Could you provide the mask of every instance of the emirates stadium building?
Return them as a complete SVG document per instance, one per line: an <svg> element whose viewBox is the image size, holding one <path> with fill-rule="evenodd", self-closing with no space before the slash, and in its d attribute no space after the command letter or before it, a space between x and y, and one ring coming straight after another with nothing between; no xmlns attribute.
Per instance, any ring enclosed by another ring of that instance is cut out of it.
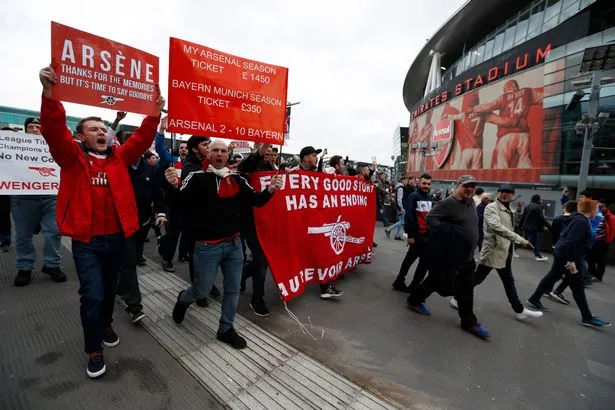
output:
<svg viewBox="0 0 615 410"><path fill-rule="evenodd" d="M408 139L400 163L405 163L406 173L413 176L424 170L440 183L449 183L463 174L471 174L487 185L506 181L528 190L543 190L555 194L565 185L575 190L579 178L584 135L578 124L590 108L592 98L599 99L598 110L604 119L593 136L587 188L615 200L615 62L615 0L470 0L441 26L427 42L411 65L403 86L403 100L410 113ZM597 90L592 94L592 77Z"/></svg>

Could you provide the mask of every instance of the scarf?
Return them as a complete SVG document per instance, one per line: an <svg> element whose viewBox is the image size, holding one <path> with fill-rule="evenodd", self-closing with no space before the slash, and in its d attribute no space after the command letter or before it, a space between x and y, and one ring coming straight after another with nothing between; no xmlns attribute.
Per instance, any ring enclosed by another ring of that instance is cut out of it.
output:
<svg viewBox="0 0 615 410"><path fill-rule="evenodd" d="M219 169L214 168L210 163L205 172L212 173L218 177L216 180L217 186L217 193L219 198L230 198L240 193L240 189L239 185L234 177L237 174L230 169L226 167Z"/></svg>

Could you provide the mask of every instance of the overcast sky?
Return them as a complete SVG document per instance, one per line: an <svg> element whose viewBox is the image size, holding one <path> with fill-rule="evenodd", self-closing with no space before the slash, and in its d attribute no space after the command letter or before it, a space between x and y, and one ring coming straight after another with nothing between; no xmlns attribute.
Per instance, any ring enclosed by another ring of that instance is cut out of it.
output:
<svg viewBox="0 0 615 410"><path fill-rule="evenodd" d="M290 141L285 151L297 153L305 144L328 149L330 154L350 155L353 160L368 161L375 155L380 163L391 165L392 137L397 126L407 126L410 118L402 99L403 80L411 63L429 36L466 0L397 1L387 0L316 0L301 2L277 0L243 1L152 0L148 1L63 1L19 0L0 10L0 56L0 105L38 110L40 106L40 87L37 71L50 62L50 20L54 21L144 50L160 57L160 81L163 94L167 95L169 36L177 37L229 53L289 68L288 101L302 103L293 108ZM75 116L98 115L111 121L116 114L109 110L66 103L67 113ZM138 125L141 117L130 114L123 122Z"/></svg>

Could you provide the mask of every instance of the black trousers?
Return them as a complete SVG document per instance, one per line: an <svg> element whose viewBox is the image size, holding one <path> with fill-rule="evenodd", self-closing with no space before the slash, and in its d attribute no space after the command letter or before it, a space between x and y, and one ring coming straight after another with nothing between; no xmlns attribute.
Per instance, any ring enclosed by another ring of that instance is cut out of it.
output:
<svg viewBox="0 0 615 410"><path fill-rule="evenodd" d="M473 301L474 275L476 267L474 260L470 260L462 265L458 271L456 281L455 297L458 304L458 311L461 321L461 327L465 330L477 325L477 319L473 312ZM408 298L408 304L415 306L423 303L431 294L437 290L437 282L433 274L429 274L427 277Z"/></svg>
<svg viewBox="0 0 615 410"><path fill-rule="evenodd" d="M0 195L0 242L1 241L11 242L11 201L10 196L6 195ZM5 235L5 238L1 238L2 235Z"/></svg>
<svg viewBox="0 0 615 410"><path fill-rule="evenodd" d="M589 267L589 273L594 277L602 281L606 268L606 262L607 254L609 249L609 245L605 242L599 241L595 241L592 247L589 251L587 260Z"/></svg>
<svg viewBox="0 0 615 410"><path fill-rule="evenodd" d="M509 253L505 267L500 269L496 269L504 287L509 302L516 313L522 313L524 308L517 294L516 288L511 266L512 253ZM493 268L480 264L477 268L474 279L474 286L481 284L489 274Z"/></svg>
<svg viewBox="0 0 615 410"><path fill-rule="evenodd" d="M564 275L568 278L569 285L572 291L573 297L580 311L583 320L588 320L592 318L592 314L589 308L584 289L584 282L578 262L576 268L580 271L572 275L565 267L566 262L555 257L552 267L548 274L540 281L536 290L529 300L532 301L540 301L541 296L549 289L552 289L555 283Z"/></svg>
<svg viewBox="0 0 615 410"><path fill-rule="evenodd" d="M395 281L396 282L401 284L405 282L405 279L412 265L418 257L419 263L415 270L414 276L410 285L410 292L416 289L419 285L424 280L428 270L428 251L426 238L418 237L413 245L409 247L401 266L397 277Z"/></svg>
<svg viewBox="0 0 615 410"><path fill-rule="evenodd" d="M245 233L245 240L252 256L251 262L245 265L243 274L246 278L251 276L252 280L253 290L252 301L262 301L264 296L264 288L268 264L266 257L261 246L255 229L248 229Z"/></svg>
<svg viewBox="0 0 615 410"><path fill-rule="evenodd" d="M130 313L137 313L143 309L141 302L142 299L138 282L137 267L139 256L137 246L138 242L144 240L147 230L142 228L125 241L125 245L123 262L118 275L118 281L117 294L121 296L127 305L126 311ZM141 244L141 253L143 248Z"/></svg>

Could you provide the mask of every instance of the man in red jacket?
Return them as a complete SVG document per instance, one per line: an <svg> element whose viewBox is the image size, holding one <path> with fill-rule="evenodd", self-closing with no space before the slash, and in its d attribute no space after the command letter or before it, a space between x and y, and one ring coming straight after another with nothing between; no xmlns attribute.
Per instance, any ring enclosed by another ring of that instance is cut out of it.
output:
<svg viewBox="0 0 615 410"><path fill-rule="evenodd" d="M67 128L65 111L60 101L52 99L52 89L58 80L52 67L45 67L39 73L43 89L41 112L43 135L48 144L50 153L61 169L61 181L58 195L56 216L59 229L63 235L72 237L72 251L80 286L80 310L85 342L85 350L89 357L87 371L88 377L95 378L105 373L106 368L102 352L103 346L112 347L119 344L119 339L111 327L118 274L123 258L125 240L139 229L137 209L128 168L140 158L153 142L160 117L148 116L130 139L119 147L109 144L107 129L100 117L86 117L77 124L76 137L81 143L74 140L71 131ZM158 107L161 111L165 103L164 97L158 97Z"/></svg>

